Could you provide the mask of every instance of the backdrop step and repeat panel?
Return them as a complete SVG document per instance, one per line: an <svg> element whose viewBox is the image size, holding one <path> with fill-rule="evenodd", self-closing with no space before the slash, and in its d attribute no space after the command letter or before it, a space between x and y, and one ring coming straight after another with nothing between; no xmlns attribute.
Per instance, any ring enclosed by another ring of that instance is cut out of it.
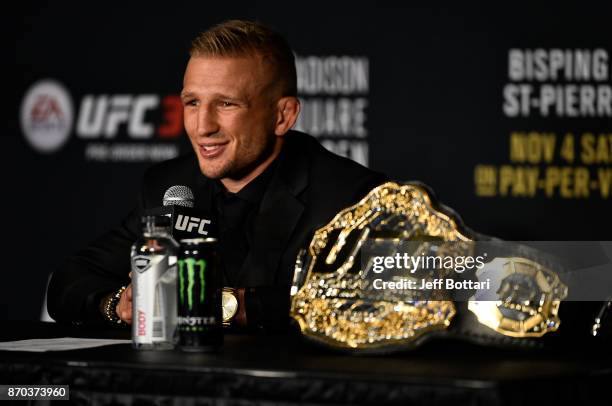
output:
<svg viewBox="0 0 612 406"><path fill-rule="evenodd" d="M1 287L2 318L39 318L47 277L63 258L118 222L135 203L140 177L148 165L191 151L182 127L182 109L178 98L190 39L211 25L230 18L257 19L274 27L288 38L296 54L302 112L297 128L316 136L328 148L399 180L420 180L433 188L442 202L458 211L468 226L486 234L517 240L610 240L612 180L612 36L610 7L551 5L539 8L514 2L500 8L337 8L297 1L286 9L268 6L233 8L205 3L172 4L156 9L147 4L69 6L53 3L30 6L13 16L5 27L15 39L15 72L4 79L15 92L2 138L3 207L8 219L5 265Z"/></svg>

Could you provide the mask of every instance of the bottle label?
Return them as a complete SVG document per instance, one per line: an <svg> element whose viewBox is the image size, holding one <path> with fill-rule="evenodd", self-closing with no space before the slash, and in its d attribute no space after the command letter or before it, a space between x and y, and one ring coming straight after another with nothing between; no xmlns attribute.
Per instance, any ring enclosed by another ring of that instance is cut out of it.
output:
<svg viewBox="0 0 612 406"><path fill-rule="evenodd" d="M170 262L176 264L176 256L160 255L137 256L132 259L132 269L137 272L132 272L133 295L133 325L132 332L133 342L137 344L151 344L165 342L171 343L176 325L176 265L170 266Z"/></svg>

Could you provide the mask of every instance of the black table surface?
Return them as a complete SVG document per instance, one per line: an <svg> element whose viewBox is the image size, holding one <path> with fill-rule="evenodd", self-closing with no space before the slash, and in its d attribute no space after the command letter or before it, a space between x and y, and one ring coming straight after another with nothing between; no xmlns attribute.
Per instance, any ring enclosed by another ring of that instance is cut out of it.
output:
<svg viewBox="0 0 612 406"><path fill-rule="evenodd" d="M305 342L298 334L228 333L222 348L215 353L186 353L178 351L137 351L127 344L79 350L41 353L0 351L0 384L39 384L70 385L71 398L79 403L110 403L129 404L145 399L157 404L161 398L166 403L199 404L202 399L239 399L241 404L266 402L285 403L299 402L320 403L391 403L414 401L420 404L436 404L451 401L456 404L518 404L573 400L588 400L592 403L600 396L607 396L612 379L612 344L593 346L575 343L553 350L501 350L452 341L430 342L415 350L387 355L365 356L342 354ZM0 341L34 338L71 337L119 338L129 339L129 331L85 329L38 322L3 321Z"/></svg>

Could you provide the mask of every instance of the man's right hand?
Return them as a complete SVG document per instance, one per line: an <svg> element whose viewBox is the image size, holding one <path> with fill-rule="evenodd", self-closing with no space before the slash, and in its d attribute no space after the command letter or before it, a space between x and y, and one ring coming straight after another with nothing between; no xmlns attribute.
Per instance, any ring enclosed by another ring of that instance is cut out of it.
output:
<svg viewBox="0 0 612 406"><path fill-rule="evenodd" d="M131 282L127 287L122 293L119 301L116 307L116 312L122 321L128 324L132 324L132 287Z"/></svg>

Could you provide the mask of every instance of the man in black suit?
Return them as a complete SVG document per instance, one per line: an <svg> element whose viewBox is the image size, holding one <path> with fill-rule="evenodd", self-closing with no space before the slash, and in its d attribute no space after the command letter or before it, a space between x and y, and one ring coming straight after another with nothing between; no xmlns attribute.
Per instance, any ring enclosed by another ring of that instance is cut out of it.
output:
<svg viewBox="0 0 612 406"><path fill-rule="evenodd" d="M182 157L153 166L144 176L139 206L116 228L70 259L52 277L48 292L48 311L58 321L94 323L108 321L131 323L131 287L129 283L129 250L140 232L140 218L144 210L160 205L164 192L172 185L187 185L194 191L196 206L212 214L219 228L219 247L225 285L236 288L239 309L232 323L241 326L277 328L286 326L288 321L289 289L298 250L307 246L314 230L327 222L341 209L354 203L376 185L384 181L383 176L327 151L312 137L292 130L300 110L293 53L282 37L262 24L243 21L228 21L208 30L193 41L181 94L184 108L184 125L196 155ZM112 300L119 288L126 285L127 289L119 291L117 306Z"/></svg>

